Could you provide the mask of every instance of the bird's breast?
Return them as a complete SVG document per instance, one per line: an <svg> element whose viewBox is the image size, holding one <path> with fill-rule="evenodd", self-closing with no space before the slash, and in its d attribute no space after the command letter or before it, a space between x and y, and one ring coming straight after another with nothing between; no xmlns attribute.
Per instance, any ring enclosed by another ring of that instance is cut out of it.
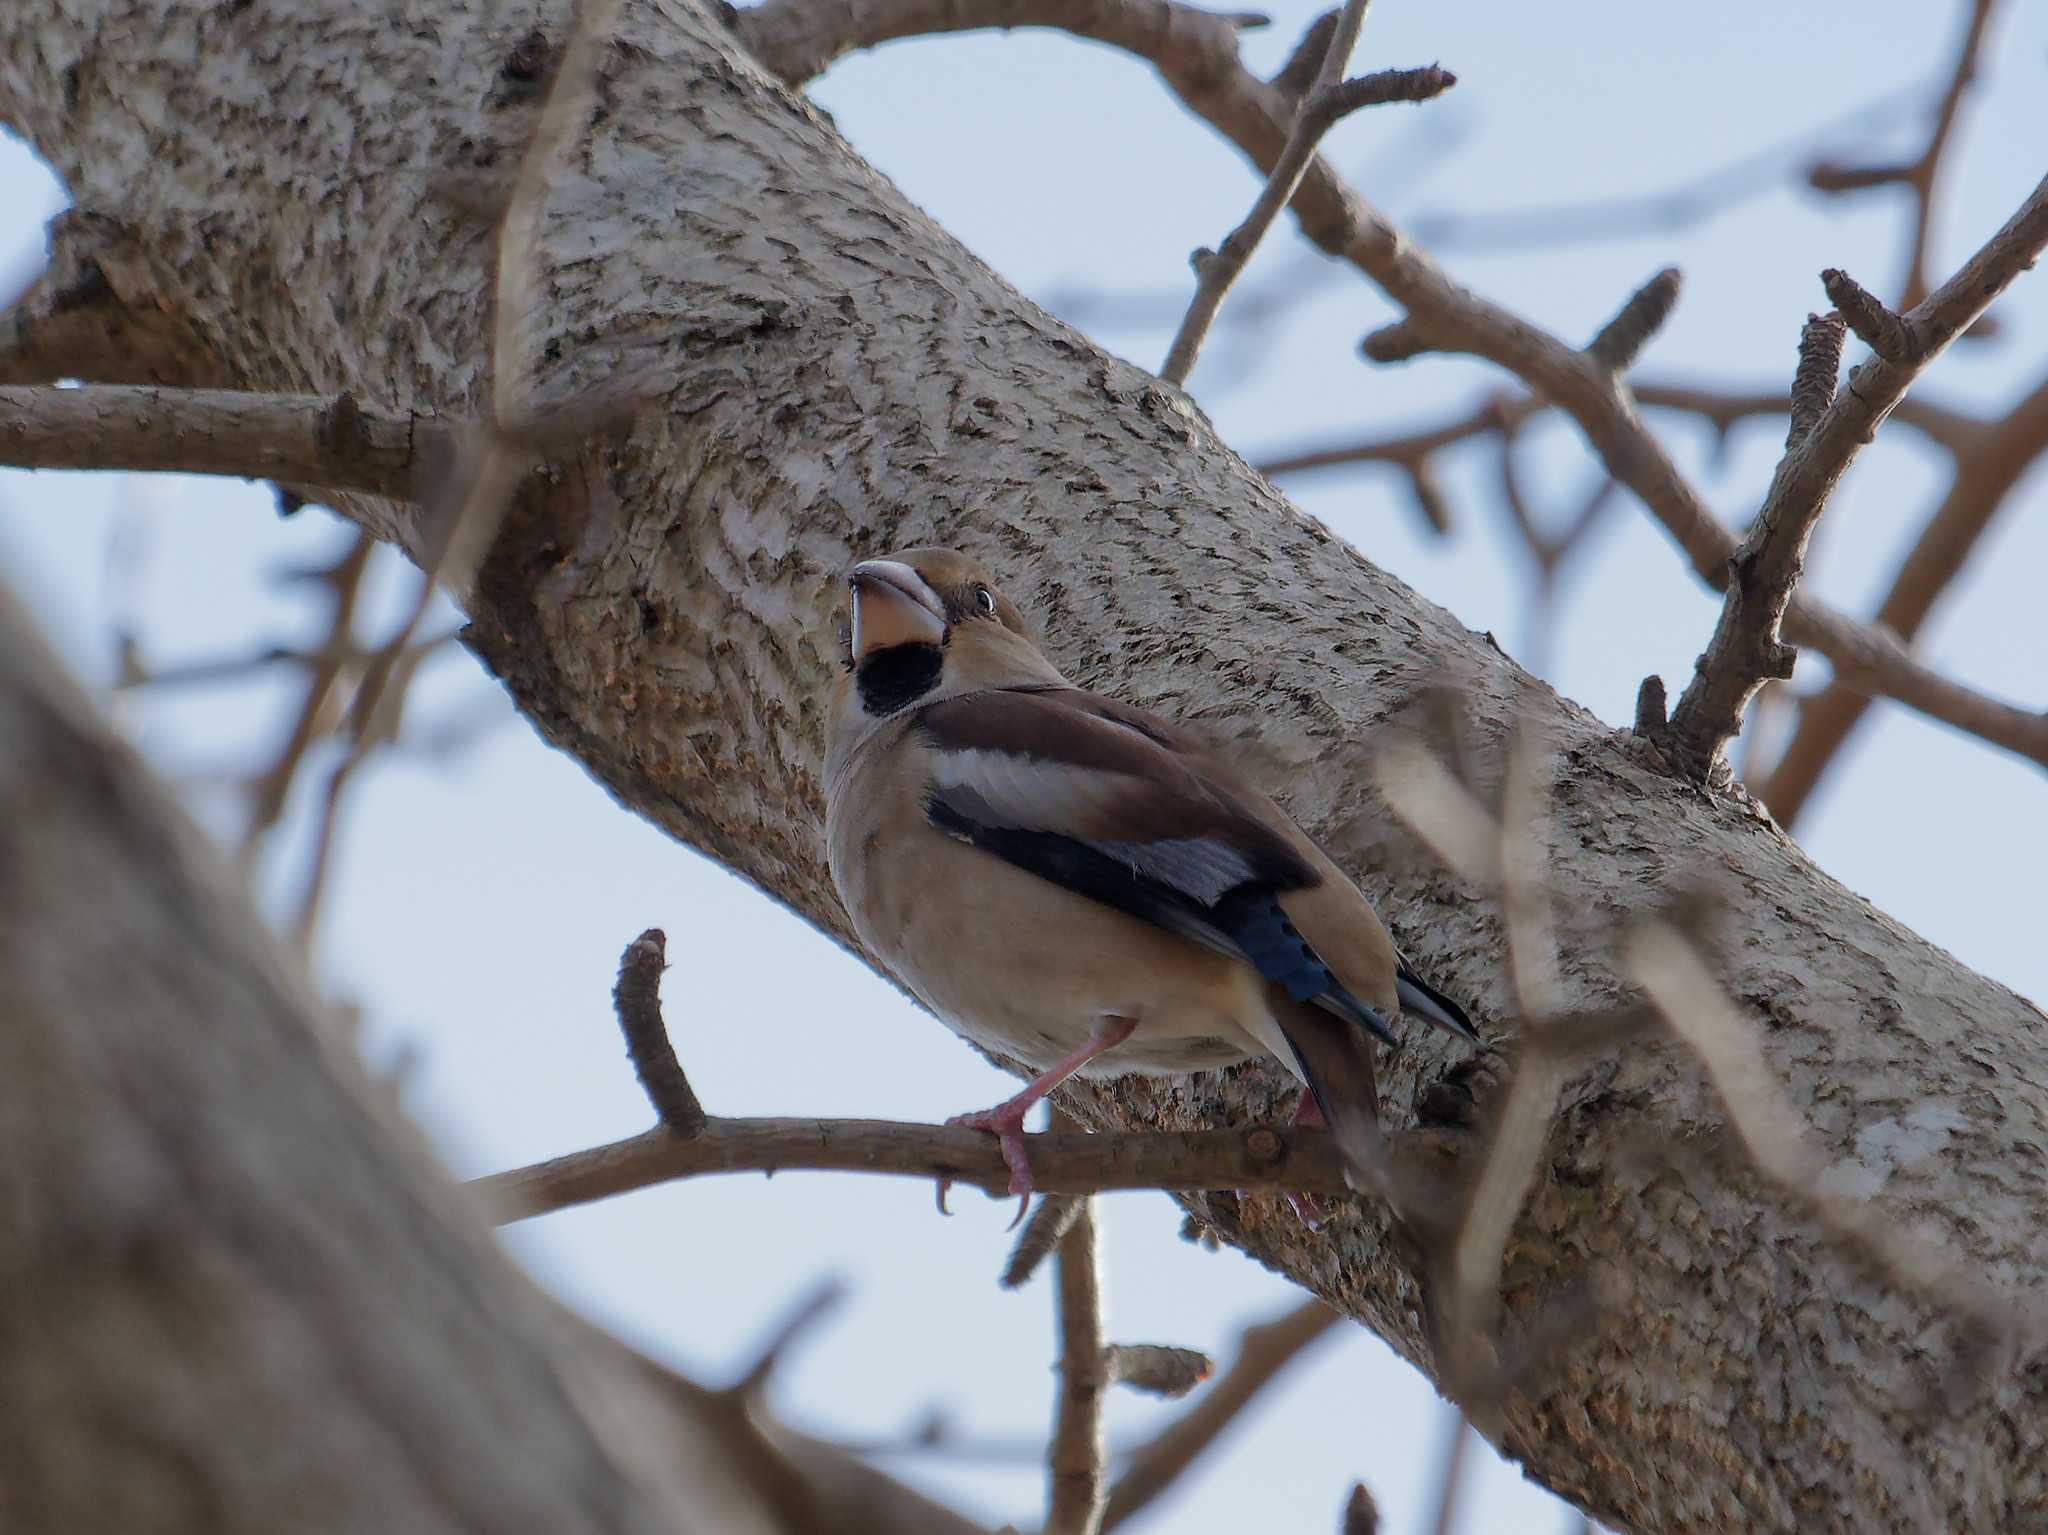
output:
<svg viewBox="0 0 2048 1535"><path fill-rule="evenodd" d="M1179 1074L1230 1064L1262 1052L1273 1033L1264 986L1249 967L1042 879L932 827L918 795L868 796L855 783L833 798L827 840L832 875L863 945L951 1028L988 1049L1041 1067L1083 1045L1105 1017L1136 1017L1140 1028L1087 1074L1107 1076L1130 1073Z"/></svg>

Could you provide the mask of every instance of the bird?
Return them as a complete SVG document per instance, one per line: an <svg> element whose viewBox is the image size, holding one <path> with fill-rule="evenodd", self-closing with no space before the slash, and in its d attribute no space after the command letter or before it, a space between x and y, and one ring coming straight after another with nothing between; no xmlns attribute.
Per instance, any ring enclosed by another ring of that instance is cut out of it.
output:
<svg viewBox="0 0 2048 1535"><path fill-rule="evenodd" d="M1034 1188L1023 1126L1031 1108L1068 1077L1178 1076L1269 1055L1303 1085L1294 1123L1328 1125L1353 1168L1368 1166L1380 1145L1372 1042L1395 1043L1394 1022L1407 1014L1468 1043L1480 1038L1466 1011L1415 973L1358 887L1276 803L1192 735L1160 716L1076 686L1045 656L1021 612L975 561L955 550L927 546L856 563L846 577L852 620L826 723L826 839L830 874L860 942L904 987L960 1036L1039 1073L1004 1103L947 1121L995 1134L1016 1196Z"/></svg>

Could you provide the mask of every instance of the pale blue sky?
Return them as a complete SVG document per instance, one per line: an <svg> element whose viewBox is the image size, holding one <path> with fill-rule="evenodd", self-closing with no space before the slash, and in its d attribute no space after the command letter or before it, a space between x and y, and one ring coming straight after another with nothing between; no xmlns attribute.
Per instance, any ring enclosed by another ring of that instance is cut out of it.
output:
<svg viewBox="0 0 2048 1535"><path fill-rule="evenodd" d="M670 933L669 1015L693 1080L714 1112L939 1118L1005 1092L998 1074L848 957L756 894L625 814L571 762L545 749L465 656L433 662L411 716L421 726L483 710L500 725L455 755L405 755L372 768L351 808L319 955L334 989L364 1003L373 1058L422 1052L407 1097L459 1174L480 1173L636 1131L648 1120L608 1015L617 952L649 924ZM1925 129L1916 88L1946 65L1960 8L1899 0L1679 8L1585 0L1569 7L1380 0L1367 24L1361 67L1442 61L1462 82L1448 99L1343 124L1332 152L1403 218L1454 231L1443 219L1657 191L1893 93L1885 115L1831 146L1852 159L1911 149ZM968 1197L941 1223L922 1185L791 1175L675 1186L516 1228L510 1249L546 1283L636 1340L708 1379L738 1367L761 1329L819 1275L843 1275L854 1298L790 1364L777 1404L803 1427L865 1439L907 1429L938 1405L973 1437L1036 1442L1048 1421L1051 1339L1047 1290L997 1291L1008 1207ZM1216 242L1256 191L1237 155L1177 108L1140 63L1059 37L1021 33L899 45L840 65L815 91L851 142L1025 293L1046 302L1106 291L1134 297L1087 320L1101 343L1148 367L1161 358L1193 245ZM110 625L131 618L155 661L233 654L312 634L315 618L274 576L337 550L342 534L320 512L279 523L262 488L189 479L0 474L0 565L90 681L111 677ZM1896 283L1904 234L1890 194L1824 203L1783 175L1707 222L1601 243L1519 250L1443 241L1440 254L1461 279L1566 336L1586 338L1638 282L1674 261L1687 273L1681 306L1643 359L1644 374L1780 388L1823 265L1843 265L1880 290ZM1896 710L1881 711L1800 830L1816 859L1847 884L1966 960L2032 996L2048 996L2038 875L2047 849L2040 773ZM1331 1528L1353 1476L1368 1480L1396 1533L1423 1527L1444 1418L1432 1389L1356 1330L1324 1346L1142 1529ZM1191 387L1246 456L1431 421L1502 380L1480 365L1433 360L1377 371L1356 360L1355 340L1392 313L1365 282L1309 253L1290 232L1261 251L1239 299L1298 284L1301 298L1255 338L1219 337ZM1609 720L1624 723L1645 671L1682 684L1716 609L1659 530L1630 503L1568 575L1548 677ZM1302 505L1463 621L1522 646L1524 573L1493 522L1491 459L1479 453L1451 466L1458 536L1428 539L1392 476L1311 478L1293 487ZM1161 1195L1104 1202L1112 1333L1214 1348L1297 1293L1241 1258L1187 1247ZM2034 476L1927 633L1925 655L1976 685L2037 707L2048 703L2039 585L2048 564L2048 497ZM1944 272L2013 209L2044 170L2048 8L2013 5L1996 40L1935 248ZM1864 457L1828 514L1812 579L1829 599L1866 609L1939 492L1941 465L1895 431ZM125 697L119 712L152 757L220 825L234 824L218 780L268 743L291 690L275 678L259 688ZM2035 276L2001 307L2002 339L1958 350L1926 382L1929 396L1989 410L2032 383L2048 357L2048 278ZM994 1523L1038 1518L1042 1471L914 1456L890 1463ZM1659 425L1724 516L1745 518L1775 459L1779 427L1757 423L1710 469L1705 433L1665 420ZM0 142L0 272L27 271L62 192L18 142ZM1496 1462L1476 1482L1468 1531L1566 1529L1562 1508ZM1541 495L1562 514L1592 474L1574 435L1550 426L1530 454ZM1247 49L1262 67L1278 62L1313 12L1291 2ZM1111 1432L1128 1442L1175 1409L1120 1396ZM308 828L302 803L265 889L291 891ZM387 611L413 578L387 556L381 578Z"/></svg>

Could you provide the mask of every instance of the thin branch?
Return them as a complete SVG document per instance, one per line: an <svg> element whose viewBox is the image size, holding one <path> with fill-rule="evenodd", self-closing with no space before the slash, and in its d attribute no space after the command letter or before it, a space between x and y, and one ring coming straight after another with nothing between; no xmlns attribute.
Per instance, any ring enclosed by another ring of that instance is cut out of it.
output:
<svg viewBox="0 0 2048 1535"><path fill-rule="evenodd" d="M740 1397L759 1397L800 1339L813 1331L843 1305L849 1295L845 1282L835 1277L828 1277L817 1284L772 1328L757 1349L754 1360L728 1390Z"/></svg>
<svg viewBox="0 0 2048 1535"><path fill-rule="evenodd" d="M1821 280L1831 302L1846 323L1872 350L1889 362L1902 366L1912 366L1918 359L1920 344L1904 321L1843 270L1831 268L1822 271Z"/></svg>
<svg viewBox="0 0 2048 1535"><path fill-rule="evenodd" d="M1724 745L1739 731L1742 711L1763 679L1789 676L1791 659L1779 637L1780 623L1791 611L1810 533L1851 459L1875 432L1921 371L2048 247L2048 178L2043 179L2017 213L1946 283L1900 320L1916 346L1911 364L1901 365L1876 355L1864 361L1804 434L1796 384L1792 438L1754 523L1731 560L1726 602L1709 645L1672 716L1669 747L1680 770L1704 782L1725 771ZM1826 353L1830 338L1838 353L1840 323L1812 322L1802 346L1801 376L1833 375ZM2031 755L2048 766L2048 721L2035 717Z"/></svg>
<svg viewBox="0 0 2048 1535"><path fill-rule="evenodd" d="M2044 376L2003 420L1977 427L1958 451L1953 480L1907 556L1903 559L1875 615L1876 627L1911 645L2024 475L2048 450L2048 376ZM1803 700L1793 735L1761 781L1751 782L1780 825L1793 826L1824 774L1871 706L1867 693L1837 678L1818 694Z"/></svg>
<svg viewBox="0 0 2048 1535"><path fill-rule="evenodd" d="M1627 372L1646 343L1667 320L1677 300L1681 285L1681 275L1677 268L1664 268L1638 290L1585 348L1589 356L1601 366L1616 374Z"/></svg>
<svg viewBox="0 0 2048 1535"><path fill-rule="evenodd" d="M307 650L277 645L248 654L226 656L161 665L147 664L132 650L123 658L123 666L113 685L115 691L196 687L238 682L277 666L293 667L317 674L331 668L341 672L364 665L376 653L348 641ZM460 633L452 630L415 641L410 648L416 660L453 645Z"/></svg>
<svg viewBox="0 0 2048 1535"><path fill-rule="evenodd" d="M1435 66L1409 70L1389 70L1346 81L1342 75L1361 29L1367 0L1346 0L1313 87L1300 106L1285 146L1247 218L1228 235L1217 250L1196 252L1197 288L1159 373L1169 384L1184 385L1225 296L1306 175L1320 141L1342 117L1372 105L1430 100L1455 84L1455 76Z"/></svg>
<svg viewBox="0 0 2048 1535"><path fill-rule="evenodd" d="M1060 1388L1048 1458L1049 1496L1045 1535L1097 1535L1102 1523L1105 1488L1103 1402L1109 1382L1101 1308L1093 1203L1084 1199L1060 1242L1056 1257L1056 1311L1061 1343L1059 1366Z"/></svg>
<svg viewBox="0 0 2048 1535"><path fill-rule="evenodd" d="M401 673L401 662L440 585L462 593L488 553L518 486L531 469L531 442L561 429L540 424L532 403L537 360L523 341L522 325L538 305L539 241L549 194L585 129L619 0L583 0L495 231L497 254L493 297L491 426L463 441L444 505L430 509L425 525L438 527L410 608L368 666L351 706L351 749L329 777L317 839L299 901L294 930L301 944L310 944L331 859L341 796L372 752L397 734L397 717L411 672ZM539 68L545 40L531 34L514 47L523 68ZM608 402L600 411L570 412L579 424L610 412Z"/></svg>
<svg viewBox="0 0 2048 1535"><path fill-rule="evenodd" d="M1105 1531L1117 1528L1154 1502L1188 1470L1290 1363L1338 1325L1341 1316L1318 1300L1309 1300L1277 1318L1245 1329L1232 1364L1198 1400L1152 1441L1132 1451L1124 1471L1109 1491L1102 1526Z"/></svg>
<svg viewBox="0 0 2048 1535"><path fill-rule="evenodd" d="M1480 812L1467 812L1473 831L1496 841L1499 900L1508 937L1509 973L1521 1022L1520 1053L1479 1174L1464 1204L1450 1248L1449 1303L1439 1321L1442 1376L1447 1394L1484 1431L1496 1439L1501 1431L1504 1376L1499 1356L1501 1277L1508 1241L1543 1163L1543 1154L1574 1051L1565 1034L1566 1017L1549 880L1550 854L1544 830L1549 820L1549 753L1532 722L1523 721L1510 744L1499 822ZM1407 804L1416 783L1413 775L1389 794L1389 806L1411 824L1432 819L1443 804Z"/></svg>
<svg viewBox="0 0 2048 1535"><path fill-rule="evenodd" d="M346 667L339 654L353 646L352 633L364 575L376 542L368 533L358 533L336 565L316 573L315 579L328 589L332 602L328 628L317 650L330 659L312 668L299 710L272 764L252 780L250 818L242 836L237 858L245 872L263 839L278 822L307 755L326 727Z"/></svg>
<svg viewBox="0 0 2048 1535"><path fill-rule="evenodd" d="M1170 384L1185 385L1201 345L1227 292L1278 215L1292 198L1324 133L1336 122L1330 91L1341 81L1361 31L1368 0L1344 0L1309 89L1300 96L1287 140L1247 218L1228 234L1217 251L1197 250L1193 259L1197 277L1197 289L1170 345L1159 376ZM1299 54L1289 65L1299 67Z"/></svg>
<svg viewBox="0 0 2048 1535"><path fill-rule="evenodd" d="M456 434L442 422L365 410L351 397L94 385L76 388L0 386L0 462L27 469L119 470L233 476L411 500L450 462Z"/></svg>
<svg viewBox="0 0 2048 1535"><path fill-rule="evenodd" d="M1208 1356L1197 1350L1173 1345L1150 1344L1111 1344L1105 1348L1104 1359L1109 1382L1151 1395L1174 1399L1187 1395L1211 1377L1215 1368Z"/></svg>
<svg viewBox="0 0 2048 1535"><path fill-rule="evenodd" d="M648 929L623 951L613 995L616 1013L634 1071L663 1126L685 1140L702 1134L708 1120L706 1115L677 1058L664 1021L659 994L660 978L666 966L665 935L661 929Z"/></svg>
<svg viewBox="0 0 2048 1535"><path fill-rule="evenodd" d="M1051 1195L1040 1199L1019 1234L998 1283L1004 1288L1015 1289L1025 1284L1052 1253L1083 1209L1085 1198L1069 1195Z"/></svg>
<svg viewBox="0 0 2048 1535"><path fill-rule="evenodd" d="M1498 431L1511 431L1553 409L1549 403L1529 394L1491 394L1443 424L1325 448L1305 449L1267 459L1256 465L1261 473L1274 477L1370 463L1393 464L1413 472L1439 452ZM1723 390L1705 385L1661 381L1634 383L1631 391L1638 406L1698 416L1724 435L1744 420L1787 417L1790 400L1785 392ZM1915 430L1952 455L1972 447L1986 423L1957 410L1914 396L1901 402L1890 419Z"/></svg>
<svg viewBox="0 0 2048 1535"><path fill-rule="evenodd" d="M1414 235L1438 249L1514 251L1526 258L1531 251L1641 237L1650 230L1681 231L1779 189L1783 174L1809 161L1813 153L1828 142L1861 137L1892 124L1924 94L1918 85L1890 91L1848 109L1828 122L1801 128L1783 139L1647 193L1521 208L1424 210L1414 217Z"/></svg>
<svg viewBox="0 0 2048 1535"><path fill-rule="evenodd" d="M1837 194L1893 185L1906 186L1915 201L1914 218L1911 224L1900 308L1911 308L1928 293L1932 233L1938 214L1938 192L1963 101L1973 80L1998 0L1972 0L1961 41L1937 105L1927 144L1914 161L1853 167L1825 161L1812 166L1807 181L1816 190Z"/></svg>
<svg viewBox="0 0 2048 1535"><path fill-rule="evenodd" d="M991 1137L973 1130L886 1121L708 1117L703 1135L683 1142L664 1129L471 1181L500 1222L525 1219L667 1182L709 1174L844 1171L960 1182L996 1195L1007 1191L1011 1175ZM1183 1133L1040 1133L1026 1136L1036 1187L1048 1194L1087 1194L1125 1189L1207 1192L1241 1189L1343 1195L1353 1192L1334 1141L1321 1129L1263 1127Z"/></svg>
<svg viewBox="0 0 2048 1535"><path fill-rule="evenodd" d="M1794 450L1805 441L1835 398L1846 328L1840 316L1832 312L1824 315L1809 314L1801 335L1798 360L1791 392L1786 447ZM1755 538L1753 528L1747 543Z"/></svg>
<svg viewBox="0 0 2048 1535"><path fill-rule="evenodd" d="M1441 1456L1436 1509L1430 1527L1434 1535L1454 1535L1457 1525L1459 1502L1464 1483L1468 1451L1474 1434L1470 1423L1460 1414L1450 1420Z"/></svg>

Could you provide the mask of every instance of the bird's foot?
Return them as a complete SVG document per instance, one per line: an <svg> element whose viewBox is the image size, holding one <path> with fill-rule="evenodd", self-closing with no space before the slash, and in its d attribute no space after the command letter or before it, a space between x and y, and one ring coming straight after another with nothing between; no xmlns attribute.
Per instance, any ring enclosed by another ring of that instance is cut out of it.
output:
<svg viewBox="0 0 2048 1535"><path fill-rule="evenodd" d="M1311 1194L1288 1191L1286 1199L1296 1215L1309 1230L1318 1232L1329 1218L1329 1208L1324 1201ZM1323 1127L1327 1122L1315 1098L1309 1090L1304 1088L1290 1119L1290 1127Z"/></svg>
<svg viewBox="0 0 2048 1535"><path fill-rule="evenodd" d="M1023 1122L1029 1106L1016 1104L1013 1100L990 1109L956 1115L945 1122L950 1127L970 1128L993 1134L997 1137L1002 1156L1011 1173L1009 1192L1013 1194L1028 1194L1035 1189L1023 1132Z"/></svg>
<svg viewBox="0 0 2048 1535"><path fill-rule="evenodd" d="M1288 1191L1285 1197L1299 1220L1311 1231L1320 1231L1330 1216L1327 1205L1315 1195Z"/></svg>

